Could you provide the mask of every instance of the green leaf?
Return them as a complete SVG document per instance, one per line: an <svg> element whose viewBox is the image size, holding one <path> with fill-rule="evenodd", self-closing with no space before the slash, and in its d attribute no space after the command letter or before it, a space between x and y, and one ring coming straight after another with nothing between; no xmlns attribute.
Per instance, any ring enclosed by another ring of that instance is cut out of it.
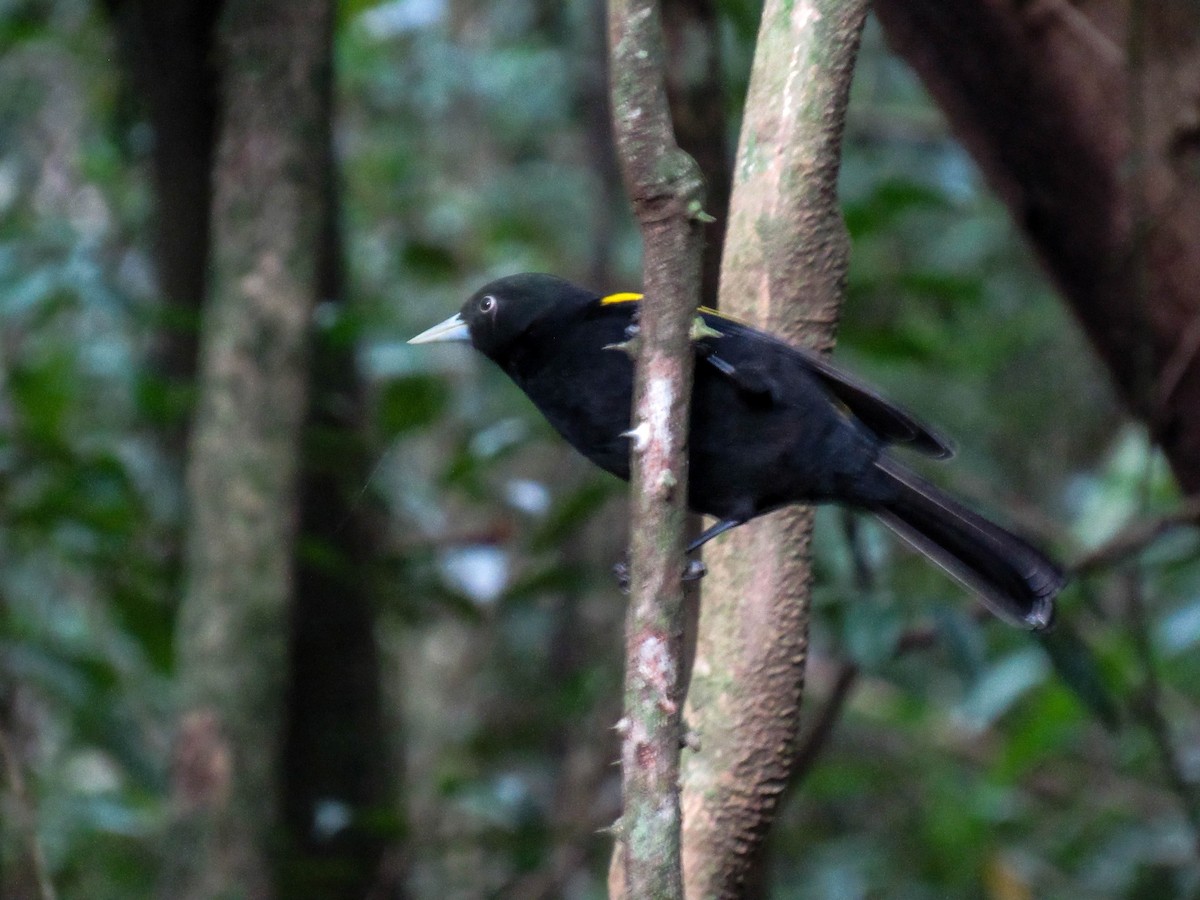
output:
<svg viewBox="0 0 1200 900"><path fill-rule="evenodd" d="M389 381L383 389L378 405L377 418L379 427L385 437L392 438L410 431L428 427L440 417L449 400L449 391L443 379L428 375L416 375Z"/></svg>
<svg viewBox="0 0 1200 900"><path fill-rule="evenodd" d="M1038 636L1039 642L1049 658L1054 669L1067 686L1090 712L1110 731L1116 731L1120 724L1119 707L1105 678L1096 656L1074 629L1067 623L1059 623L1054 629Z"/></svg>
<svg viewBox="0 0 1200 900"><path fill-rule="evenodd" d="M934 614L939 638L939 645L944 648L954 668L967 684L975 682L984 674L986 667L986 646L981 628L975 619L961 610L947 606L939 606Z"/></svg>
<svg viewBox="0 0 1200 900"><path fill-rule="evenodd" d="M1011 654L990 668L976 683L964 699L960 707L961 713L971 726L981 731L991 725L1027 692L1044 681L1048 671L1044 658L1034 647L1028 646Z"/></svg>
<svg viewBox="0 0 1200 900"><path fill-rule="evenodd" d="M901 607L895 603L881 603L876 596L857 597L845 605L843 639L846 650L851 658L865 669L874 670L894 658L897 645L905 627L906 621Z"/></svg>

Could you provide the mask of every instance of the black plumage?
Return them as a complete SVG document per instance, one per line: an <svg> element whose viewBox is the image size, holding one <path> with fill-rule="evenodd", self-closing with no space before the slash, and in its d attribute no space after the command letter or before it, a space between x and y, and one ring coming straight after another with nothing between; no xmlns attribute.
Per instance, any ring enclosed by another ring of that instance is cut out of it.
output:
<svg viewBox="0 0 1200 900"><path fill-rule="evenodd" d="M906 468L887 451L896 444L939 459L952 455L948 442L901 409L820 358L719 313L701 309L704 326L694 343L697 352L689 443L689 507L718 519L689 549L740 523L789 504L834 502L873 513L974 592L1000 617L1033 629L1047 628L1053 616L1053 599L1065 582L1059 567L1029 543L980 516ZM524 274L493 281L469 298L458 315L414 338L412 343L466 339L503 369L571 445L604 470L628 480L633 362L621 346L636 335L637 294L601 296L550 275Z"/></svg>

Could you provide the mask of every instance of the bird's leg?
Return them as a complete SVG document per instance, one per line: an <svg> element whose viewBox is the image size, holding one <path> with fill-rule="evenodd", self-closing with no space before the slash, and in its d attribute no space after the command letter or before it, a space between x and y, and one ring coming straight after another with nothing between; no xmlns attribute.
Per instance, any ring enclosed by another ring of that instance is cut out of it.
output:
<svg viewBox="0 0 1200 900"><path fill-rule="evenodd" d="M686 547L685 554L692 554L710 540L744 523L744 519L721 519L705 530Z"/></svg>
<svg viewBox="0 0 1200 900"><path fill-rule="evenodd" d="M713 538L743 523L743 520L733 519L722 519L713 524L689 544L685 551L685 555L689 555ZM627 553L625 558L614 565L613 572L622 593L628 594L630 590L630 567ZM680 578L686 582L698 581L707 574L707 568L701 560L688 560Z"/></svg>

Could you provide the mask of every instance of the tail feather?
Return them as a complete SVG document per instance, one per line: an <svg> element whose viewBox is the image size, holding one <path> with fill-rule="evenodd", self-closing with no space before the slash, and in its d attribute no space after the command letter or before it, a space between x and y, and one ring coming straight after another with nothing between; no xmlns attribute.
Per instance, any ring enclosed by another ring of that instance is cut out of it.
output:
<svg viewBox="0 0 1200 900"><path fill-rule="evenodd" d="M1065 577L1057 565L1029 543L975 513L892 460L883 458L876 464L893 479L898 491L896 497L882 508L873 510L885 524L976 594L998 616L1021 626L1037 630L1048 628L1053 621L1053 600L1065 584Z"/></svg>

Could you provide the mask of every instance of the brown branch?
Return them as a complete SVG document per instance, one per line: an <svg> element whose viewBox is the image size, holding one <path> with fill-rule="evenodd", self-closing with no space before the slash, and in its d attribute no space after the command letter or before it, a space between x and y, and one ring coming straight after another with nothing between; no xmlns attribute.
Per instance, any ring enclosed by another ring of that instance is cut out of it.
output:
<svg viewBox="0 0 1200 900"><path fill-rule="evenodd" d="M1169 786L1184 813L1192 833L1193 852L1200 857L1200 787L1190 780L1184 771L1175 746L1170 724L1162 708L1162 692L1158 672L1158 663L1150 635L1150 627L1141 572L1135 563L1127 574L1127 617L1136 655L1141 663L1143 679L1132 703L1132 711L1150 734Z"/></svg>
<svg viewBox="0 0 1200 900"><path fill-rule="evenodd" d="M631 595L626 630L625 715L622 722L623 815L618 829L623 862L612 886L635 898L682 897L678 771L681 738L683 594L681 580L687 474L686 439L692 380L692 354L688 329L699 300L703 185L696 163L676 146L664 78L664 43L656 0L612 0L609 9L610 73L615 140L627 190L643 235L645 300L640 311L631 454Z"/></svg>
<svg viewBox="0 0 1200 900"><path fill-rule="evenodd" d="M1103 569L1111 568L1140 553L1166 534L1180 527L1200 525L1200 494L1186 499L1175 509L1157 517L1128 525L1107 541L1082 555L1071 566L1071 572L1075 575L1089 575Z"/></svg>
<svg viewBox="0 0 1200 900"><path fill-rule="evenodd" d="M1200 315L1200 187L1192 172L1198 146L1194 95L1184 85L1200 57L1200 8L1188 4L1134 3L1105 0L1084 4L1047 0L1028 4L978 0L949 4L935 0L879 0L874 8L894 48L914 67L997 194L1004 200L1108 368L1126 404L1148 423L1185 491L1200 491L1200 359L1192 326Z"/></svg>
<svg viewBox="0 0 1200 900"><path fill-rule="evenodd" d="M687 719L699 738L699 750L685 756L684 868L689 897L738 897L754 879L764 840L794 765L807 640L811 510L791 509L738 529L716 543L708 554L712 569L704 590L696 664L689 693ZM866 4L857 0L824 0L792 4L768 0L763 12L740 141L720 289L720 307L809 347L830 348L847 267L848 241L837 203L837 175L848 91Z"/></svg>
<svg viewBox="0 0 1200 900"><path fill-rule="evenodd" d="M13 798L13 804L20 820L19 825L27 842L29 858L38 886L40 900L56 900L57 894L52 881L42 845L38 836L35 809L22 772L21 762L6 731L0 727L0 751L6 776Z"/></svg>

